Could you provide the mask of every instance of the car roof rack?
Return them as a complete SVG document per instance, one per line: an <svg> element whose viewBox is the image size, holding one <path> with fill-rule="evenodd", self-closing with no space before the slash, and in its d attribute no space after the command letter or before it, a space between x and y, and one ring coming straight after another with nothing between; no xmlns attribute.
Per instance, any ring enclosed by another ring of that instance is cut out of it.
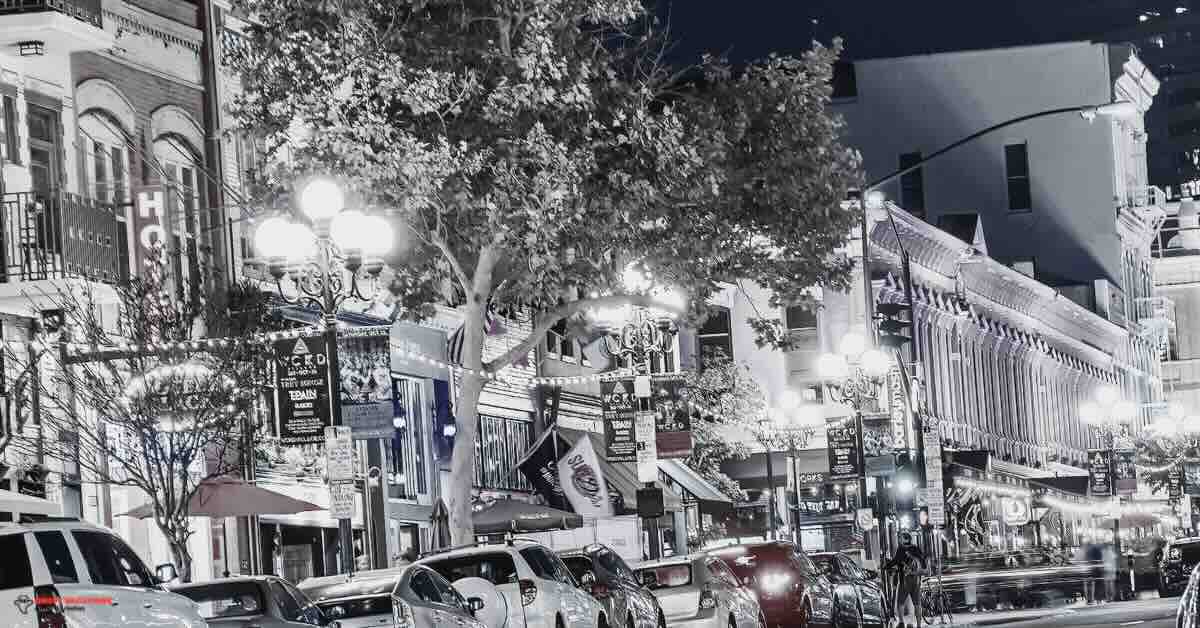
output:
<svg viewBox="0 0 1200 628"><path fill-rule="evenodd" d="M57 522L79 522L82 520L78 517L56 516L41 515L28 513L21 513L18 522L27 524L32 523Z"/></svg>

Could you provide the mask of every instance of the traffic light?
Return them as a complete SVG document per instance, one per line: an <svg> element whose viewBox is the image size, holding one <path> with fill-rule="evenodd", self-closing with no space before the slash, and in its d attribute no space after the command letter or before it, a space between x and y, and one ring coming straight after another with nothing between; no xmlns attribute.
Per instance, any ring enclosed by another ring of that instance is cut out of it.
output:
<svg viewBox="0 0 1200 628"><path fill-rule="evenodd" d="M898 349L913 340L909 334L912 327L912 311L910 303L897 302L877 304L876 310L879 320L877 324L879 335L878 341L881 346Z"/></svg>

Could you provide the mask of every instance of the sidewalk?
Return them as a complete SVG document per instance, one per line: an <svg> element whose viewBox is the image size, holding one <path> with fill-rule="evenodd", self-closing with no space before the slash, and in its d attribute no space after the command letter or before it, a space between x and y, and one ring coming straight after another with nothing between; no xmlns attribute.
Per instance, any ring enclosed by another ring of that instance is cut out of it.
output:
<svg viewBox="0 0 1200 628"><path fill-rule="evenodd" d="M1034 620L1046 617L1074 614L1079 608L1087 608L1086 602L1080 602L1069 604L1057 605L1039 608L986 611L982 611L971 613L956 613L952 615L953 625L958 626L996 626L1016 622ZM935 618L929 625L938 626L939 622Z"/></svg>

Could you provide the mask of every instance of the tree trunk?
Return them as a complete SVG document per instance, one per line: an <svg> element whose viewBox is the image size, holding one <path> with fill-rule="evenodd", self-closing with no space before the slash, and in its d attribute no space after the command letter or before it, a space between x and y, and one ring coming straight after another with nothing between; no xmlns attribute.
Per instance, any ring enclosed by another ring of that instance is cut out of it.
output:
<svg viewBox="0 0 1200 628"><path fill-rule="evenodd" d="M475 443L479 429L478 403L484 383L479 374L481 366L485 334L482 317L483 305L478 302L471 302L466 309L463 352L463 366L475 373L463 373L458 386L458 391L454 412L457 429L452 453L449 485L444 492L448 502L449 526L453 545L464 545L474 541L474 532L471 518L475 455Z"/></svg>
<svg viewBox="0 0 1200 628"><path fill-rule="evenodd" d="M182 524L173 522L159 525L160 530L166 537L180 581L185 583L191 582L192 576L191 570L192 566L192 559L187 541L192 536L186 520Z"/></svg>

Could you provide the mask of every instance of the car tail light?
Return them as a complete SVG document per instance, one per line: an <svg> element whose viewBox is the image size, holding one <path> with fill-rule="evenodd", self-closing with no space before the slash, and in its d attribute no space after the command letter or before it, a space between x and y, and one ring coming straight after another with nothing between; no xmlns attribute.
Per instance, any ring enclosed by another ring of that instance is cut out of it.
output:
<svg viewBox="0 0 1200 628"><path fill-rule="evenodd" d="M607 599L610 595L610 591L607 585L600 583L596 583L592 585L591 590L592 596L598 600Z"/></svg>
<svg viewBox="0 0 1200 628"><path fill-rule="evenodd" d="M62 599L56 588L52 586L37 586L34 591L34 600L39 628L67 628L67 623Z"/></svg>
<svg viewBox="0 0 1200 628"><path fill-rule="evenodd" d="M710 610L715 608L717 604L716 598L710 587L707 584L701 591L699 602L699 610Z"/></svg>
<svg viewBox="0 0 1200 628"><path fill-rule="evenodd" d="M525 607L533 604L536 599L538 591L536 585L533 581L523 579L519 581L522 603Z"/></svg>

